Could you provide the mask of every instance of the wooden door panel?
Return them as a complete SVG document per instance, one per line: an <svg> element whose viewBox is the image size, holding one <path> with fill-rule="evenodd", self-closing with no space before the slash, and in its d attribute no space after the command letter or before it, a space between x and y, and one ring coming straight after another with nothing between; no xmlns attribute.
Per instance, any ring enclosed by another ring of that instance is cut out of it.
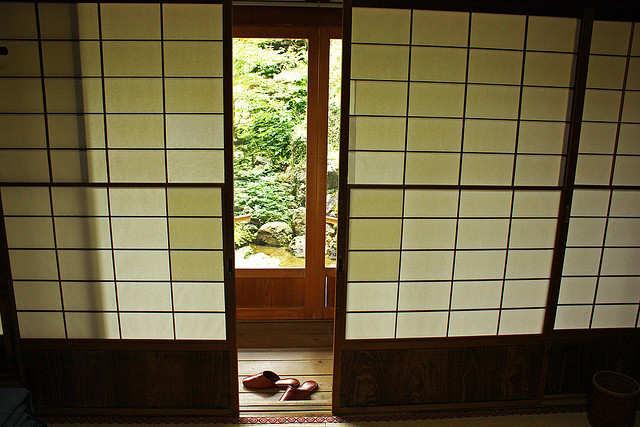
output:
<svg viewBox="0 0 640 427"><path fill-rule="evenodd" d="M303 308L305 297L305 277L270 277L248 278L236 277L236 303L238 308Z"/></svg>

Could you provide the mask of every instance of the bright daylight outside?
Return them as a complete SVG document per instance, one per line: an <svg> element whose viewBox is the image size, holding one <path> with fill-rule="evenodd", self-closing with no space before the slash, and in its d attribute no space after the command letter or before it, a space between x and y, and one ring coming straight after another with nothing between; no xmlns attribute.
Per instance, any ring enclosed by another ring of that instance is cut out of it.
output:
<svg viewBox="0 0 640 427"><path fill-rule="evenodd" d="M303 39L233 39L234 69L234 200L236 268L251 268L305 267L306 194L307 178L307 89L308 41ZM331 80L329 97L329 133L327 191L327 226L325 255L327 265L333 264L336 254L336 225L333 220L337 215L338 166L340 88L340 56L341 42L331 44Z"/></svg>

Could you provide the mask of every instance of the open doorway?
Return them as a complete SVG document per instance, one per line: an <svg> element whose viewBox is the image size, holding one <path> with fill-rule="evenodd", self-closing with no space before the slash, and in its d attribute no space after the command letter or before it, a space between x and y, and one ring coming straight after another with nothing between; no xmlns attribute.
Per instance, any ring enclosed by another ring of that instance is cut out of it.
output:
<svg viewBox="0 0 640 427"><path fill-rule="evenodd" d="M335 294L335 265L337 226L338 148L340 103L341 41L334 31L325 28L234 27L234 190L236 289L237 320L311 320L332 319Z"/></svg>
<svg viewBox="0 0 640 427"><path fill-rule="evenodd" d="M340 112L341 52L340 29L315 27L291 28L234 26L234 192L236 288L239 398L241 414L263 414L285 410L319 414L330 413L331 403L333 358L332 351L336 269L338 164ZM295 377L301 381L314 380L320 388L307 399L283 405L278 399L282 393L270 392L262 393L242 387L241 378L269 369L284 377Z"/></svg>

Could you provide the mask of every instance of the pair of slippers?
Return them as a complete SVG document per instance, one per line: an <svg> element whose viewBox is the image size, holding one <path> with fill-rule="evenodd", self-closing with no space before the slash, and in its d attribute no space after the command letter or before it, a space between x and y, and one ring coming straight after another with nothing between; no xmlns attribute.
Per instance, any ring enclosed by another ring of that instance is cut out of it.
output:
<svg viewBox="0 0 640 427"><path fill-rule="evenodd" d="M269 390L278 389L286 389L279 401L296 400L302 400L306 399L318 388L318 384L314 381L305 381L301 386L299 380L292 378L281 379L277 374L271 371L263 371L263 372L244 378L242 382L245 387L251 389Z"/></svg>

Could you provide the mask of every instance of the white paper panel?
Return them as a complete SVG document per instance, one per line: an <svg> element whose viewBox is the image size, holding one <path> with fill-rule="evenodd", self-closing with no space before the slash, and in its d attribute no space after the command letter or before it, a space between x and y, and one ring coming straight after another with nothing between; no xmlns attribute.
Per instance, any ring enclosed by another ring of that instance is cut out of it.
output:
<svg viewBox="0 0 640 427"><path fill-rule="evenodd" d="M99 37L98 16L98 9L97 4L75 3L63 3L59 4L38 4L40 19L41 36L45 39L96 39Z"/></svg>
<svg viewBox="0 0 640 427"><path fill-rule="evenodd" d="M555 325L555 329L587 329L589 328L591 312L592 312L592 308L589 304L588 306L559 306L557 310Z"/></svg>
<svg viewBox="0 0 640 427"><path fill-rule="evenodd" d="M44 119L44 115L37 114L11 115L4 114L0 116L0 129L2 129L2 134L0 134L0 148L46 148L46 141Z"/></svg>
<svg viewBox="0 0 640 427"><path fill-rule="evenodd" d="M529 334L538 334L542 333L545 309L537 309L535 310L503 310L501 313L500 323L498 333L500 335Z"/></svg>
<svg viewBox="0 0 640 427"><path fill-rule="evenodd" d="M116 311L117 309L115 286L115 282L62 282L62 289L65 305L65 309L69 310L86 311Z"/></svg>
<svg viewBox="0 0 640 427"><path fill-rule="evenodd" d="M532 307L545 307L547 302L547 296L549 284L549 280L506 280L504 286L502 305L503 308Z"/></svg>
<svg viewBox="0 0 640 427"><path fill-rule="evenodd" d="M482 311L452 311L450 315L449 336L465 336L488 335L496 335L499 310L484 310Z"/></svg>
<svg viewBox="0 0 640 427"><path fill-rule="evenodd" d="M591 328L631 328L635 327L637 313L638 311L638 303L630 305L595 305L594 310L592 324Z"/></svg>
<svg viewBox="0 0 640 427"><path fill-rule="evenodd" d="M508 259L506 273L506 278L546 278L550 277L552 260L553 254L553 250L516 250L510 249Z"/></svg>
<svg viewBox="0 0 640 427"><path fill-rule="evenodd" d="M563 277L561 283L560 292L558 302L560 304L591 304L594 300L597 281L597 277Z"/></svg>
<svg viewBox="0 0 640 427"><path fill-rule="evenodd" d="M457 251L456 256L454 279L458 280L465 279L501 279L504 275L504 270L506 251L502 250L494 250L492 251Z"/></svg>
<svg viewBox="0 0 640 427"><path fill-rule="evenodd" d="M352 189L350 195L350 217L397 217L402 216L402 210L403 194L402 190L376 189Z"/></svg>
<svg viewBox="0 0 640 427"><path fill-rule="evenodd" d="M395 328L395 323L396 313L346 313L345 339L352 339L390 338L394 338Z"/></svg>
<svg viewBox="0 0 640 427"><path fill-rule="evenodd" d="M121 313L120 318L121 330L123 339L174 339L173 326L173 317L171 313Z"/></svg>
<svg viewBox="0 0 640 427"><path fill-rule="evenodd" d="M60 273L61 280L76 280L99 281L104 280L109 281L114 279L114 270L112 258L112 254L110 250L58 250ZM145 262L141 258L138 262Z"/></svg>
<svg viewBox="0 0 640 427"><path fill-rule="evenodd" d="M224 340L226 337L226 323L224 313L175 313L175 330L177 339L195 339Z"/></svg>
<svg viewBox="0 0 640 427"><path fill-rule="evenodd" d="M356 7L352 11L352 43L377 43L400 44L409 44L411 21L411 10L393 9L367 8Z"/></svg>
<svg viewBox="0 0 640 427"><path fill-rule="evenodd" d="M468 42L469 13L461 12L434 11L422 10L414 10L413 15L412 40L412 44L417 45L452 46L466 46Z"/></svg>
<svg viewBox="0 0 640 427"><path fill-rule="evenodd" d="M163 30L165 39L210 40L222 40L223 35L222 10L222 5L218 4L163 4Z"/></svg>
<svg viewBox="0 0 640 427"><path fill-rule="evenodd" d="M353 44L351 55L351 79L356 80L406 80L408 75L409 65L409 46L369 45Z"/></svg>
<svg viewBox="0 0 640 427"><path fill-rule="evenodd" d="M400 244L402 233L402 221L398 219L351 219L349 226L349 250L400 249Z"/></svg>
<svg viewBox="0 0 640 427"><path fill-rule="evenodd" d="M167 282L125 282L119 281L117 284L118 304L121 311L172 311L172 306L171 284Z"/></svg>
<svg viewBox="0 0 640 427"><path fill-rule="evenodd" d="M225 308L225 302L224 283L220 282L173 282L173 294L175 311L207 311L224 312Z"/></svg>
<svg viewBox="0 0 640 427"><path fill-rule="evenodd" d="M169 280L169 259L167 251L157 250L116 250L114 253L116 277L119 280Z"/></svg>
<svg viewBox="0 0 640 427"><path fill-rule="evenodd" d="M347 280L352 281L398 281L399 259L399 251L379 251L381 252L350 251L348 258L348 269Z"/></svg>
<svg viewBox="0 0 640 427"><path fill-rule="evenodd" d="M102 30L103 38L108 39L160 39L160 9L159 5L153 4L103 4L101 8Z"/></svg>
<svg viewBox="0 0 640 427"><path fill-rule="evenodd" d="M118 313L84 313L70 312L65 314L68 336L70 338L97 339L120 339Z"/></svg>
<svg viewBox="0 0 640 427"><path fill-rule="evenodd" d="M51 215L51 207L49 199L49 189L46 187L1 187L1 191L3 210L4 215Z"/></svg>
<svg viewBox="0 0 640 427"><path fill-rule="evenodd" d="M21 338L65 338L65 331L62 312L18 312L18 323Z"/></svg>
<svg viewBox="0 0 640 427"><path fill-rule="evenodd" d="M402 243L403 249L453 249L455 244L456 223L456 219L405 219L403 222L402 233L403 231Z"/></svg>
<svg viewBox="0 0 640 427"><path fill-rule="evenodd" d="M222 251L198 251L194 250L188 251L183 251L171 250L171 274L173 280L182 281L210 281L219 282L224 280L224 264Z"/></svg>
<svg viewBox="0 0 640 427"><path fill-rule="evenodd" d="M448 217L453 218L457 217L458 197L459 192L456 190L413 190L409 189L405 191L404 212L404 217Z"/></svg>
<svg viewBox="0 0 640 427"><path fill-rule="evenodd" d="M458 184L459 154L443 153L407 153L406 158L406 165L405 184L434 184L453 185Z"/></svg>
<svg viewBox="0 0 640 427"><path fill-rule="evenodd" d="M500 304L502 289L502 281L470 281L466 282L453 282L453 288L451 302L451 309L499 308Z"/></svg>
<svg viewBox="0 0 640 427"><path fill-rule="evenodd" d="M397 305L398 282L386 283L368 283L347 283L347 312L368 311L396 311Z"/></svg>
<svg viewBox="0 0 640 427"><path fill-rule="evenodd" d="M222 209L221 204L221 197L222 193L220 188L174 188L167 188L167 203L169 216L199 216L203 217L216 216L221 216ZM154 194L154 203L158 202L162 196ZM161 208L157 205L160 210Z"/></svg>
<svg viewBox="0 0 640 427"><path fill-rule="evenodd" d="M405 147L405 135L406 119L398 117L351 117L350 122L350 130L349 147L353 150L386 150L403 151Z"/></svg>
<svg viewBox="0 0 640 427"><path fill-rule="evenodd" d="M402 257L400 275L400 280L443 280L450 279L452 274L453 255L453 251L404 251Z"/></svg>
<svg viewBox="0 0 640 427"><path fill-rule="evenodd" d="M451 296L451 281L444 282L400 282L398 301L398 310L448 310Z"/></svg>
<svg viewBox="0 0 640 427"><path fill-rule="evenodd" d="M15 297L16 309L19 310L61 310L62 306L61 303L59 283L51 281L29 282L13 281L13 289Z"/></svg>
<svg viewBox="0 0 640 427"><path fill-rule="evenodd" d="M436 337L442 337L446 336L447 322L447 312L412 312L402 313L398 313L397 324L396 338L413 338Z"/></svg>

